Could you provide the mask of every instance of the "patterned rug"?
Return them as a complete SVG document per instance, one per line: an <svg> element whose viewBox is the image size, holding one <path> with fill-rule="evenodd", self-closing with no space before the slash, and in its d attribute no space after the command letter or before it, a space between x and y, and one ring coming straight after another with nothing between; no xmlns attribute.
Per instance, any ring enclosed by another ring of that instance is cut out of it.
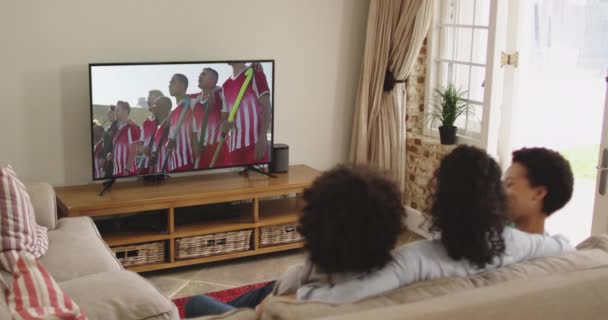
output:
<svg viewBox="0 0 608 320"><path fill-rule="evenodd" d="M228 302L245 293L263 286L269 282L263 282L261 283L253 284L225 290L209 293L207 295L216 299L223 302ZM185 297L172 300L179 310L180 318L184 319L185 315L185 305L191 297Z"/></svg>

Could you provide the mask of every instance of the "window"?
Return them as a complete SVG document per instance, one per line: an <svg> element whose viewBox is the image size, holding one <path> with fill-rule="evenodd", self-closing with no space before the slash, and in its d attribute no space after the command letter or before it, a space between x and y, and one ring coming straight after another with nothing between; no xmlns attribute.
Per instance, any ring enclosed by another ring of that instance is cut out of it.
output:
<svg viewBox="0 0 608 320"><path fill-rule="evenodd" d="M490 0L439 0L437 4L431 35L431 55L429 61L427 89L427 106L433 102L435 88L445 88L450 81L458 88L466 91L466 99L470 106L471 114L459 118L455 124L458 128L459 135L475 139L481 139L482 125L486 70L486 60L488 49L488 40L490 20ZM435 122L432 127L439 126Z"/></svg>

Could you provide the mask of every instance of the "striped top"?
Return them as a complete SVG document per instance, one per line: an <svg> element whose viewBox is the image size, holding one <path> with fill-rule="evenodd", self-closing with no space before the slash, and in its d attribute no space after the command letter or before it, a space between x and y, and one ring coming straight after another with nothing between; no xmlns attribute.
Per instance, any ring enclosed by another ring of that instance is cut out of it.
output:
<svg viewBox="0 0 608 320"><path fill-rule="evenodd" d="M175 140L176 145L170 155L169 153L168 168L169 171L173 171L178 170L185 166L194 165L194 156L192 148L192 133L194 132L193 123L193 115L191 105L192 100L188 97L185 97L171 113L169 117L170 123L170 131L169 136L171 140ZM182 112L186 112L178 132L177 125Z"/></svg>
<svg viewBox="0 0 608 320"><path fill-rule="evenodd" d="M36 258L40 257L48 250L48 241L47 228L38 225L35 220L35 215L32 203L25 186L17 177L11 166L0 168L0 268L12 272L15 264L18 258L18 252L23 251L31 253Z"/></svg>
<svg viewBox="0 0 608 320"><path fill-rule="evenodd" d="M264 73L261 71L253 71L253 77L244 94L235 116L234 121L234 127L231 131L228 139L230 152L257 144L258 137L261 129L262 111L262 107L258 101L261 96L270 92ZM246 69L234 77L228 78L223 85L222 96L223 105L221 112L230 113L234 107L234 104L246 78L245 73Z"/></svg>

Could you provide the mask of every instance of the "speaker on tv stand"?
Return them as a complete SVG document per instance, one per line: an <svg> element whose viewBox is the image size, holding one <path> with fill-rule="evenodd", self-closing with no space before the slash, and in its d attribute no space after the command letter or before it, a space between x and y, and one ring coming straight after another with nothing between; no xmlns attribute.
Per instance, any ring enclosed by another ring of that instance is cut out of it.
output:
<svg viewBox="0 0 608 320"><path fill-rule="evenodd" d="M269 165L269 171L272 173L281 173L288 172L289 164L289 146L285 144L273 144L271 152L271 161Z"/></svg>

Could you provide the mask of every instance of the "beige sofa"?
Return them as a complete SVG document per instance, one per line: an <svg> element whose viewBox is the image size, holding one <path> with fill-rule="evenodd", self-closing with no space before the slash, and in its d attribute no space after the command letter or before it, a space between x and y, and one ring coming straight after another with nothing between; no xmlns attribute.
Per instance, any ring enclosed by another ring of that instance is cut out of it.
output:
<svg viewBox="0 0 608 320"><path fill-rule="evenodd" d="M145 279L137 274L125 270L101 238L95 225L89 217L63 218L58 220L54 189L49 184L33 184L26 186L33 202L37 223L48 228L49 248L46 254L39 260L66 293L70 297L80 306L90 320L99 319L179 319L178 311L174 304ZM0 319L10 319L5 300L4 292L0 292ZM2 278L11 282L11 274L0 270Z"/></svg>
<svg viewBox="0 0 608 320"><path fill-rule="evenodd" d="M271 298L261 319L268 320L287 319L291 320L308 319L338 320L379 319L410 319L414 320L449 319L453 320L468 319L549 319L553 320L588 319L608 319L608 235L593 236L579 245L577 251L554 257L542 258L515 264L494 271L463 278L446 278L418 283L354 303L340 304L295 301L291 299L278 297ZM250 310L238 310L232 313L214 317L204 317L199 319L256 320L255 313Z"/></svg>

